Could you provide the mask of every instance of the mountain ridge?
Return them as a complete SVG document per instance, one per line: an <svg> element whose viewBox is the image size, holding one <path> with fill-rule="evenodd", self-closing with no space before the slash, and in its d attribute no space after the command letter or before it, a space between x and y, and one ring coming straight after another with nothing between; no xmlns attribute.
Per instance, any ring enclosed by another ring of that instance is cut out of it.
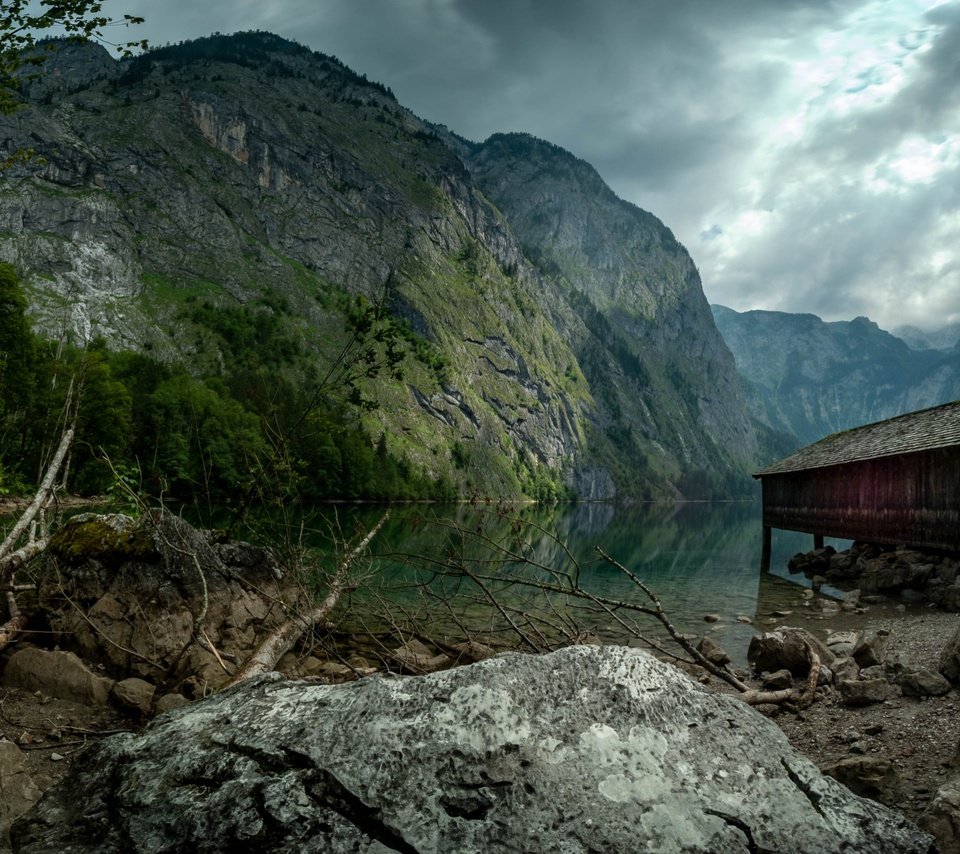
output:
<svg viewBox="0 0 960 854"><path fill-rule="evenodd" d="M741 409L743 394L730 357L713 324L692 259L657 218L617 198L589 165L555 146L517 156L500 137L472 144L414 117L382 84L369 82L334 59L269 34L247 32L160 48L132 61L113 61L97 47L73 45L54 54L45 77L24 87L28 107L0 123L6 148L32 144L46 163L11 171L0 189L0 257L26 271L32 317L45 333L107 340L210 371L223 370L225 353L187 304L285 306L282 319L319 359L332 358L342 333L338 299L361 297L387 306L406 325L414 358L403 382L369 382L382 408L367 422L387 432L397 451L435 475L453 476L462 489L511 495L548 481L590 498L698 496L743 490L743 469L762 453L762 441ZM562 202L550 213L565 230L565 242L536 246L537 229L492 189L497 169L523 170L532 182L591 204L591 220L574 217L577 205ZM618 383L637 390L636 399L609 387ZM591 235L600 237L601 254L591 250Z"/></svg>
<svg viewBox="0 0 960 854"><path fill-rule="evenodd" d="M915 349L865 316L848 321L824 321L816 315L757 310L740 312L715 304L711 308L718 327L734 356L737 367L748 387L753 415L774 430L794 435L800 444L809 444L829 434L960 398L960 352Z"/></svg>

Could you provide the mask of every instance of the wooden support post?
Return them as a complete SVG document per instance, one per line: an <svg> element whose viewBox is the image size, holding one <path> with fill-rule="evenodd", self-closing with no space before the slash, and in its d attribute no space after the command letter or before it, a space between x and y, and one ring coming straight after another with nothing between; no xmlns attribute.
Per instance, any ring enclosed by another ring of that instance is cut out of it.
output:
<svg viewBox="0 0 960 854"><path fill-rule="evenodd" d="M762 531L762 543L761 566L761 572L769 571L771 558L771 544L772 538L771 531L771 527L764 525Z"/></svg>
<svg viewBox="0 0 960 854"><path fill-rule="evenodd" d="M819 534L814 534L814 549L822 549L824 546L824 540L823 535Z"/></svg>

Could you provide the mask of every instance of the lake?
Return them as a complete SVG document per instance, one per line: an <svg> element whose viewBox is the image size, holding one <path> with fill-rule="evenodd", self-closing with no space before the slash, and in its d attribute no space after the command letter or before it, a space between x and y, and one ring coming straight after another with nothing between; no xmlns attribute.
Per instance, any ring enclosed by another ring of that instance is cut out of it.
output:
<svg viewBox="0 0 960 854"><path fill-rule="evenodd" d="M643 635L674 647L655 618L620 607L598 612L592 603L528 586L528 582L565 587L573 576L585 594L613 602L651 605L643 592L626 574L597 556L597 545L654 591L677 630L689 635L709 634L742 666L749 640L756 632L784 622L803 625L814 619L803 595L810 583L802 576L790 576L786 568L790 556L812 548L812 535L774 530L770 573L760 573L761 529L760 502L695 502L626 506L597 503L539 506L407 505L392 507L389 520L371 543L372 562L359 564L366 577L345 601L340 618L348 628L420 634L453 643L468 633L482 639L517 635L514 629L532 623L525 636L536 643L536 632L570 634L580 631L595 634L606 642L637 643L633 621ZM330 531L344 537L373 526L384 509L365 505L329 506L312 513L305 540L322 563L331 566ZM830 621L829 628L854 628L868 620L845 614ZM787 617L773 617L773 611L792 611ZM827 540L839 549L850 543Z"/></svg>
<svg viewBox="0 0 960 854"><path fill-rule="evenodd" d="M810 583L801 576L790 576L786 568L790 556L813 548L812 535L774 530L770 573L760 572L761 528L759 501L628 505L588 503L544 507L408 506L392 508L390 519L371 544L373 561L367 581L353 595L353 611L366 626L378 625L371 612L395 611L391 619L401 628L456 641L465 631L496 634L527 620L542 622L528 634L532 640L538 630L589 631L607 642L633 643L635 633L623 624L636 620L645 636L665 640L666 634L653 617L614 607L598 613L591 603L529 587L525 582L566 586L573 575L586 594L610 601L651 605L642 590L623 572L598 556L597 546L639 578L656 594L679 632L710 635L741 665L750 639L758 630L787 621L773 611L805 611L803 591ZM353 506L330 510L344 531L372 526L383 510ZM850 543L830 540L839 550Z"/></svg>

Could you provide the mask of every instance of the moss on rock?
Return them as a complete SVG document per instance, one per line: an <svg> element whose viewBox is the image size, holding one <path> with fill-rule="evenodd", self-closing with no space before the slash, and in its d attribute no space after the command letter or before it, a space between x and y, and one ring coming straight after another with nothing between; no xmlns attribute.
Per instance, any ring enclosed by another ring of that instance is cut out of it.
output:
<svg viewBox="0 0 960 854"><path fill-rule="evenodd" d="M119 514L82 514L71 519L56 532L48 548L49 552L55 556L73 563L94 559L114 563L131 560L157 560L160 556L150 532L130 517Z"/></svg>

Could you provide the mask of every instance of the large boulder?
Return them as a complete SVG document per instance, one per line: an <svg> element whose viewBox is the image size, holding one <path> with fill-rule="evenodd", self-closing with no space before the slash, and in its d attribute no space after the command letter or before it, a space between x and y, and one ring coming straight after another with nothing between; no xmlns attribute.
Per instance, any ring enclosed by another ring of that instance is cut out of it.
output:
<svg viewBox="0 0 960 854"><path fill-rule="evenodd" d="M69 520L51 539L41 571L40 604L58 643L119 677L133 676L199 696L229 679L230 662L245 660L258 642L284 615L282 601L295 588L284 584L277 562L268 550L240 543L220 542L212 532L199 530L168 512L155 512L135 520L126 516L85 514ZM218 650L219 658L193 641L198 621L203 636Z"/></svg>
<svg viewBox="0 0 960 854"><path fill-rule="evenodd" d="M619 647L574 646L543 657L510 654L427 677L375 677L337 686L288 681L272 673L156 719L144 732L105 739L11 831L18 853L228 850L287 852L676 851L927 852L931 839L903 817L827 778L791 747L780 729L736 699L706 692L676 670L641 651Z"/></svg>
<svg viewBox="0 0 960 854"><path fill-rule="evenodd" d="M750 642L747 655L749 665L755 673L772 672L786 668L799 677L808 673L810 665L806 649L808 645L819 657L821 664L829 667L837 657L823 642L809 632L801 628L789 627L779 627L773 631L754 636Z"/></svg>
<svg viewBox="0 0 960 854"><path fill-rule="evenodd" d="M46 695L76 702L89 706L106 705L115 681L92 672L73 652L58 650L46 650L28 647L14 652L3 671L3 683L8 687L20 688L32 692L39 691Z"/></svg>

